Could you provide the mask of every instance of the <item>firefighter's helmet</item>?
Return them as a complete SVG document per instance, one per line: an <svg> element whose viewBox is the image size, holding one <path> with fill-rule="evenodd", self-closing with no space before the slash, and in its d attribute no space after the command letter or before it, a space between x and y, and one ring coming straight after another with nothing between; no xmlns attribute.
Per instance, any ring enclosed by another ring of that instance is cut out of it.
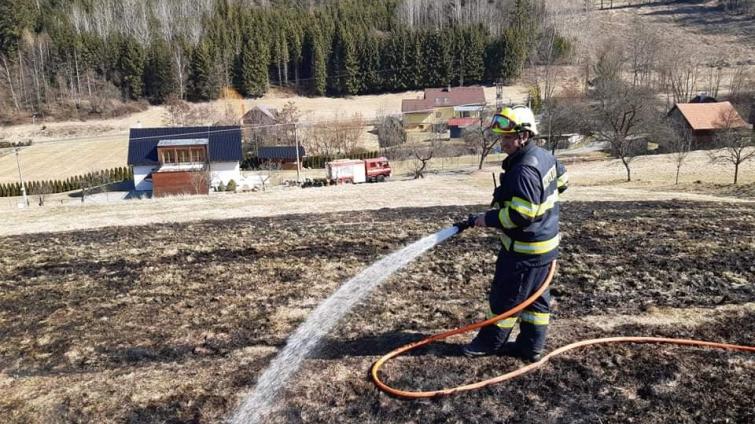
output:
<svg viewBox="0 0 755 424"><path fill-rule="evenodd" d="M532 137L538 135L534 114L530 108L525 106L514 106L510 107L505 107L497 114L493 118L489 128L491 132L501 135L510 134L516 134L525 131L529 131Z"/></svg>

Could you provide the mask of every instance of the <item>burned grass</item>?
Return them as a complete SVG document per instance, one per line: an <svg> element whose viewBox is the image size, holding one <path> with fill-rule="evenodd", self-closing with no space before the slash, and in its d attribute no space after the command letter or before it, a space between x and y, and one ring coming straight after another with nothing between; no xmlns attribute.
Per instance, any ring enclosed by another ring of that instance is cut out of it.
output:
<svg viewBox="0 0 755 424"><path fill-rule="evenodd" d="M438 207L158 225L4 237L0 249L0 412L10 422L84 421L103 422L218 422L228 417L297 325L337 286L380 257L445 226L476 208ZM368 366L380 355L401 344L482 318L496 252L494 232L469 231L436 248L390 279L338 326L282 394L272 422L717 422L752 422L755 365L751 354L661 346L609 346L570 352L542 369L510 383L451 398L413 403L390 398L377 391L367 377ZM555 347L589 337L640 335L682 337L750 344L755 324L755 209L754 205L677 202L571 202L563 204L563 251L554 285L555 317L548 345ZM460 336L390 362L384 370L387 382L406 389L431 389L498 375L522 364L506 358L467 359L458 355L458 345L469 338ZM625 316L656 317L677 313L665 319L626 322Z"/></svg>

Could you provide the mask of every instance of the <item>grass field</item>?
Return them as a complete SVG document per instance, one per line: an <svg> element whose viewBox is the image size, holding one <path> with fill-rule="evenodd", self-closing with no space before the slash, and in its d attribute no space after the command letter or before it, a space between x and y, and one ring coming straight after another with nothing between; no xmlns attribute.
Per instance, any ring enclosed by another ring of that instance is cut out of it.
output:
<svg viewBox="0 0 755 424"><path fill-rule="evenodd" d="M39 144L23 148L20 153L19 160L24 177L27 181L61 179L97 170L126 166L128 143L128 129L138 123L145 127L165 125L164 117L165 107L153 106L146 111L124 118L73 123L69 122L19 126L3 128L3 137L9 140L22 141L30 140ZM381 114L400 114L402 98L415 98L423 93L416 91L344 98L310 97L295 96L275 90L261 98L244 100L244 111L258 104L280 109L289 101L294 101L302 114L300 121L304 124L336 119L349 119L357 112L366 120L371 120ZM0 183L18 182L18 171L15 157L10 150L0 151ZM504 95L507 100L522 102L526 95L526 90L517 85L505 88ZM362 147L373 150L378 148L375 135L367 133L371 126L366 126L361 141ZM486 97L491 104L495 103L495 87L485 87ZM223 108L222 102L213 102L214 107L219 110Z"/></svg>

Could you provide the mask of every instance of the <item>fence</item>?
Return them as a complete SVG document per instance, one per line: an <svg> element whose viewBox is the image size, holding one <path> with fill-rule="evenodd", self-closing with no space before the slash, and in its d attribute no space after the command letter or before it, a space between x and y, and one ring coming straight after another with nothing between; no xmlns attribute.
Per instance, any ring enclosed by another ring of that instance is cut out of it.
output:
<svg viewBox="0 0 755 424"><path fill-rule="evenodd" d="M127 167L119 167L72 177L62 180L28 181L24 182L24 186L27 195L51 194L60 193L92 187L107 183L111 183L129 180L133 179L133 174L131 169ZM0 197L13 197L22 195L22 187L20 182L0 184Z"/></svg>
<svg viewBox="0 0 755 424"><path fill-rule="evenodd" d="M629 7L634 7L654 4L667 3L669 0L622 0L624 1L616 0L592 0L590 1L592 8L604 10L605 9L611 9Z"/></svg>

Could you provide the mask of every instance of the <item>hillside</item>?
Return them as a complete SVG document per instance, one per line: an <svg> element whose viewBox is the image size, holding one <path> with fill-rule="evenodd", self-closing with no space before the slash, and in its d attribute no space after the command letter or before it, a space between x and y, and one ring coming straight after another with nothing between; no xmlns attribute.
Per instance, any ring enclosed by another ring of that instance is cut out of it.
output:
<svg viewBox="0 0 755 424"><path fill-rule="evenodd" d="M485 206L478 204L331 213L310 213L251 219L227 219L190 223L111 227L93 230L4 236L0 241L0 413L6 423L50 422L223 422L230 417L289 336L314 307L342 283L379 258ZM280 423L491 422L751 422L755 362L751 353L653 345L609 346L570 352L518 380L465 394L429 401L404 401L381 394L365 376L373 360L399 345L482 318L498 241L494 233L469 231L442 244L390 278L342 321L274 399L275 411L263 422ZM550 328L549 349L586 338L619 335L653 335L749 344L755 321L753 282L755 211L754 204L689 201L566 201L562 210L564 237L559 271L553 289L555 315ZM429 389L474 381L523 366L519 360L497 357L469 360L458 353L470 334L432 345L388 364L383 378L404 389Z"/></svg>

